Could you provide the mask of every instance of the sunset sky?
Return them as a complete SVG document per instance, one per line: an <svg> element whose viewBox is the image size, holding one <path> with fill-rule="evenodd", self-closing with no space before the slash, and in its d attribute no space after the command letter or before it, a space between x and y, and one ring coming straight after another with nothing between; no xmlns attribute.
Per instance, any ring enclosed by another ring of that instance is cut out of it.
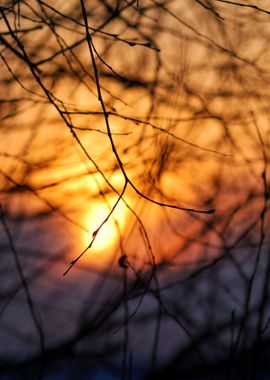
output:
<svg viewBox="0 0 270 380"><path fill-rule="evenodd" d="M266 0L239 3L222 0L148 0L132 1L106 0L61 2L37 0L4 0L0 10L0 158L1 211L0 372L0 379L177 379L181 378L198 379L264 379L269 365L265 359L269 353L269 178L269 51L268 47L270 7Z"/></svg>

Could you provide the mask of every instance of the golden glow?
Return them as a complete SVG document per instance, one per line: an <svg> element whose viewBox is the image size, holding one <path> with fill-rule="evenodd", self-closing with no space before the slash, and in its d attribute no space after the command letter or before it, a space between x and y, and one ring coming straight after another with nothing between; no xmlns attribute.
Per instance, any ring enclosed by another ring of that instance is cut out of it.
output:
<svg viewBox="0 0 270 380"><path fill-rule="evenodd" d="M91 252L95 252L104 253L106 257L108 252L109 254L116 246L119 238L119 234L123 229L125 225L126 215L126 209L124 203L120 201L113 213L103 226L101 227L91 248ZM89 233L83 233L83 242L85 246L89 245L92 239L92 235L99 227L107 217L118 198L114 196L102 202L100 201L92 202L92 204L86 212L83 218L83 223L89 231Z"/></svg>

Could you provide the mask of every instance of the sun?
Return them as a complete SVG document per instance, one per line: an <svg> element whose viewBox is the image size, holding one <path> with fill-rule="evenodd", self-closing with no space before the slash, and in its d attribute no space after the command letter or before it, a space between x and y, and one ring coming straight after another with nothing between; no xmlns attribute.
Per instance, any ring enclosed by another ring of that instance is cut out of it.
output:
<svg viewBox="0 0 270 380"><path fill-rule="evenodd" d="M117 206L113 213L108 220L100 229L91 248L91 252L102 252L106 251L111 250L116 246L119 239L119 235L123 229L125 224L126 216L126 208L123 202L121 200ZM92 203L83 218L83 223L89 231L89 233L85 233L83 237L83 242L85 246L89 245L92 239L92 235L99 227L107 217L117 200L117 197L112 197L103 201L99 200Z"/></svg>

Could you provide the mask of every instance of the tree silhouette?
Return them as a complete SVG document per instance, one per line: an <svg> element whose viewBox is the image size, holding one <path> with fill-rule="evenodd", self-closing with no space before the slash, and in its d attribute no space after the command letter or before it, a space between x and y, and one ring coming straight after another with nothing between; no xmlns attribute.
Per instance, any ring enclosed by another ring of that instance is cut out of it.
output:
<svg viewBox="0 0 270 380"><path fill-rule="evenodd" d="M107 0L58 2L37 0L4 0L0 6L1 109L1 168L1 264L0 347L1 377L9 379L100 379L265 379L268 373L269 335L269 185L268 181L269 119L268 21L270 10L267 0L259 0L249 4L223 0L160 1L152 0L129 1Z"/></svg>

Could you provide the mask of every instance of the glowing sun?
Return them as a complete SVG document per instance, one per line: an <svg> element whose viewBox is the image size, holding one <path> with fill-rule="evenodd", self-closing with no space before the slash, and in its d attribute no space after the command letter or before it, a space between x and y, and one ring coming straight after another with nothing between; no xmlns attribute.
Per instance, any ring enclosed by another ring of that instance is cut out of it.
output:
<svg viewBox="0 0 270 380"><path fill-rule="evenodd" d="M104 225L100 229L91 248L91 252L103 251L111 249L116 246L119 236L125 224L126 214L126 209L124 203L120 201L116 207L113 213ZM89 210L85 213L83 222L89 231L89 233L85 233L83 239L86 246L90 243L92 239L92 235L99 227L107 217L111 210L117 200L116 196L106 200L106 202L96 201L90 206Z"/></svg>

